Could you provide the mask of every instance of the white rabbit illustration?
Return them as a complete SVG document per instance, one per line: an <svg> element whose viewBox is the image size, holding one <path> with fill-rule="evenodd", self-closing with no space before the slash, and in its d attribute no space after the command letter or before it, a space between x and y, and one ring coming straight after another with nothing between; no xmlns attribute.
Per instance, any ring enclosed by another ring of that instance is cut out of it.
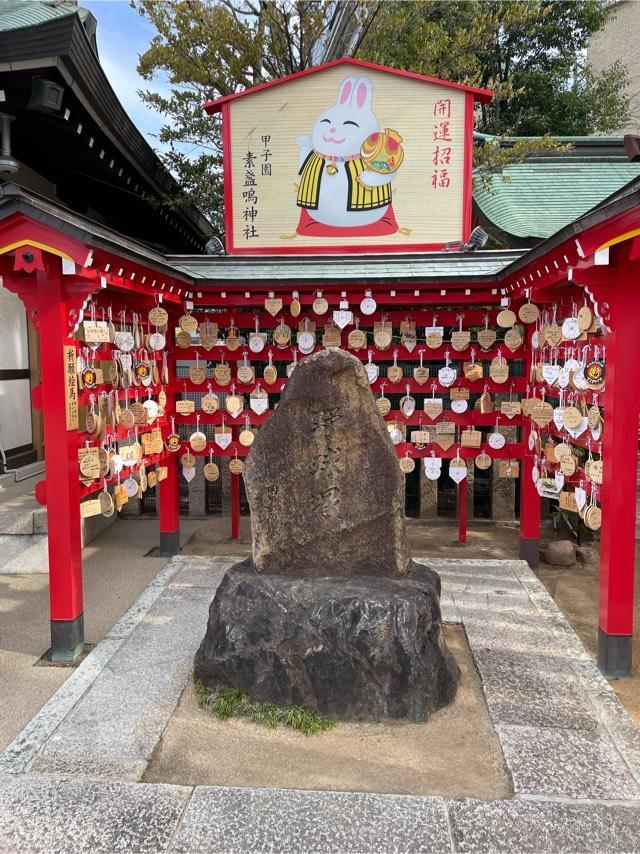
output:
<svg viewBox="0 0 640 854"><path fill-rule="evenodd" d="M317 117L311 135L300 136L297 140L300 150L300 180L297 203L303 210L298 233L312 233L316 223L335 228L365 227L386 220L382 231L378 229L375 233L391 233L398 228L390 208L391 198L390 184L395 175L395 171L383 173L369 169L361 154L361 148L366 139L380 132L380 125L372 109L373 87L370 78L350 76L341 82L336 102Z"/></svg>

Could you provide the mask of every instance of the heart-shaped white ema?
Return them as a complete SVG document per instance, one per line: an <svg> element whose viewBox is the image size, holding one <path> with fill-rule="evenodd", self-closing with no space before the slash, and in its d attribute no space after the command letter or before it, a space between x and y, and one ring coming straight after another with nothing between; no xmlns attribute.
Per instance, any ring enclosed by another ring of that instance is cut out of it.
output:
<svg viewBox="0 0 640 854"><path fill-rule="evenodd" d="M544 381L549 385L554 385L558 379L560 369L558 365L554 363L545 363L542 368L542 373Z"/></svg>
<svg viewBox="0 0 640 854"><path fill-rule="evenodd" d="M232 436L231 429L224 426L215 428L214 441L221 449L225 450L230 444L232 440Z"/></svg>
<svg viewBox="0 0 640 854"><path fill-rule="evenodd" d="M564 474L560 471L556 471L554 475L554 479L557 490L561 490L565 482L565 478Z"/></svg>
<svg viewBox="0 0 640 854"><path fill-rule="evenodd" d="M599 441L602 435L602 424L601 422L595 427L591 428L591 435L594 441Z"/></svg>
<svg viewBox="0 0 640 854"><path fill-rule="evenodd" d="M557 385L561 388L567 388L570 382L571 372L569 368L565 365L559 369L557 379Z"/></svg>
<svg viewBox="0 0 640 854"><path fill-rule="evenodd" d="M182 472L184 479L189 483L194 479L196 472L195 466L191 467L183 467Z"/></svg>
<svg viewBox="0 0 640 854"><path fill-rule="evenodd" d="M576 439L580 437L585 431L588 427L588 420L586 417L582 417L578 425L574 428L566 428L567 431L572 438Z"/></svg>
<svg viewBox="0 0 640 854"><path fill-rule="evenodd" d="M390 439L395 446L404 441L405 437L404 435L404 431L401 431L395 422L389 432Z"/></svg>
<svg viewBox="0 0 640 854"><path fill-rule="evenodd" d="M493 450L498 450L504 447L506 440L504 435L495 431L489 434L488 439L488 443Z"/></svg>
<svg viewBox="0 0 640 854"><path fill-rule="evenodd" d="M372 362L373 356L373 352L369 350L368 355L368 362L364 366L370 384L374 383L378 379L379 375L379 366Z"/></svg>
<svg viewBox="0 0 640 854"><path fill-rule="evenodd" d="M579 510L581 512L586 505L587 501L587 494L585 489L579 486L575 488L574 497Z"/></svg>
<svg viewBox="0 0 640 854"><path fill-rule="evenodd" d="M259 386L251 392L249 402L251 410L256 414L260 415L268 410L269 406L268 394Z"/></svg>
<svg viewBox="0 0 640 854"><path fill-rule="evenodd" d="M442 470L442 459L434 456L424 458L423 462L425 475L427 479L434 481L440 477Z"/></svg>
<svg viewBox="0 0 640 854"><path fill-rule="evenodd" d="M467 476L468 473L465 461L457 457L452 459L449 466L449 475L456 484L460 484Z"/></svg>
<svg viewBox="0 0 640 854"><path fill-rule="evenodd" d="M344 329L345 327L353 322L353 313L349 310L334 310L333 315L333 321L340 329Z"/></svg>

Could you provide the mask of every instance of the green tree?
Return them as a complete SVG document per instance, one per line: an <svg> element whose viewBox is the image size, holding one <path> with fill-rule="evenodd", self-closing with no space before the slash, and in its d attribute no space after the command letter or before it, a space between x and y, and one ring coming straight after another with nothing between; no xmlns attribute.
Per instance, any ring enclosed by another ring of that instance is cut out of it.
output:
<svg viewBox="0 0 640 854"><path fill-rule="evenodd" d="M577 2L470 0L403 0L384 2L372 1L353 5L361 26L361 37L354 54L359 58L494 90L496 94L492 104L482 105L477 128L487 134L545 136L540 142L521 142L506 149L486 145L478 154L481 181L492 170L543 150L561 148L551 135L576 135L608 131L623 124L629 105L623 91L627 71L616 64L596 78L584 63L588 37L602 27L611 14L611 3L583 0ZM313 52L327 27L327 14L332 5L321 0L130 0L139 13L151 22L156 31L147 50L140 57L138 70L148 82L159 76L169 81L170 93L140 92L142 100L166 119L158 137L164 148L163 159L182 184L182 196L167 201L178 204L187 200L197 203L222 234L221 141L219 118L204 114L202 103L266 81L302 70L313 64Z"/></svg>
<svg viewBox="0 0 640 854"><path fill-rule="evenodd" d="M577 0L571 3L552 0L468 0L464 2L417 2L401 1L383 4L357 52L359 58L494 90L494 101L481 107L477 129L485 133L506 136L580 135L610 131L623 124L628 112L628 99L623 91L627 80L627 70L617 62L597 77L586 65L586 49L589 37L602 28L613 12L613 4L599 0Z"/></svg>

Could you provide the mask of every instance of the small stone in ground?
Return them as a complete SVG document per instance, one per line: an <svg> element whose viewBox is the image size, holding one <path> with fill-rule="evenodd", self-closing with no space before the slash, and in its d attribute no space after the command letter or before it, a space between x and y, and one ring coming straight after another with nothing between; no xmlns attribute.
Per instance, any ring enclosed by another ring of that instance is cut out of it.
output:
<svg viewBox="0 0 640 854"><path fill-rule="evenodd" d="M576 546L571 540L556 540L547 544L545 551L545 562L554 566L573 566L576 561Z"/></svg>

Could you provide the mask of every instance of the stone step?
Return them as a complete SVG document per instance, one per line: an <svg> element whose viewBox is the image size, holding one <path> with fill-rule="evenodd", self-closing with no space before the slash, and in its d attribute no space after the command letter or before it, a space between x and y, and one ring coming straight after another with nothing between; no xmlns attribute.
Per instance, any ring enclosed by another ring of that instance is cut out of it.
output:
<svg viewBox="0 0 640 854"><path fill-rule="evenodd" d="M18 535L1 533L0 538L0 574L20 574L43 573L48 572L48 538L46 534L26 534Z"/></svg>

